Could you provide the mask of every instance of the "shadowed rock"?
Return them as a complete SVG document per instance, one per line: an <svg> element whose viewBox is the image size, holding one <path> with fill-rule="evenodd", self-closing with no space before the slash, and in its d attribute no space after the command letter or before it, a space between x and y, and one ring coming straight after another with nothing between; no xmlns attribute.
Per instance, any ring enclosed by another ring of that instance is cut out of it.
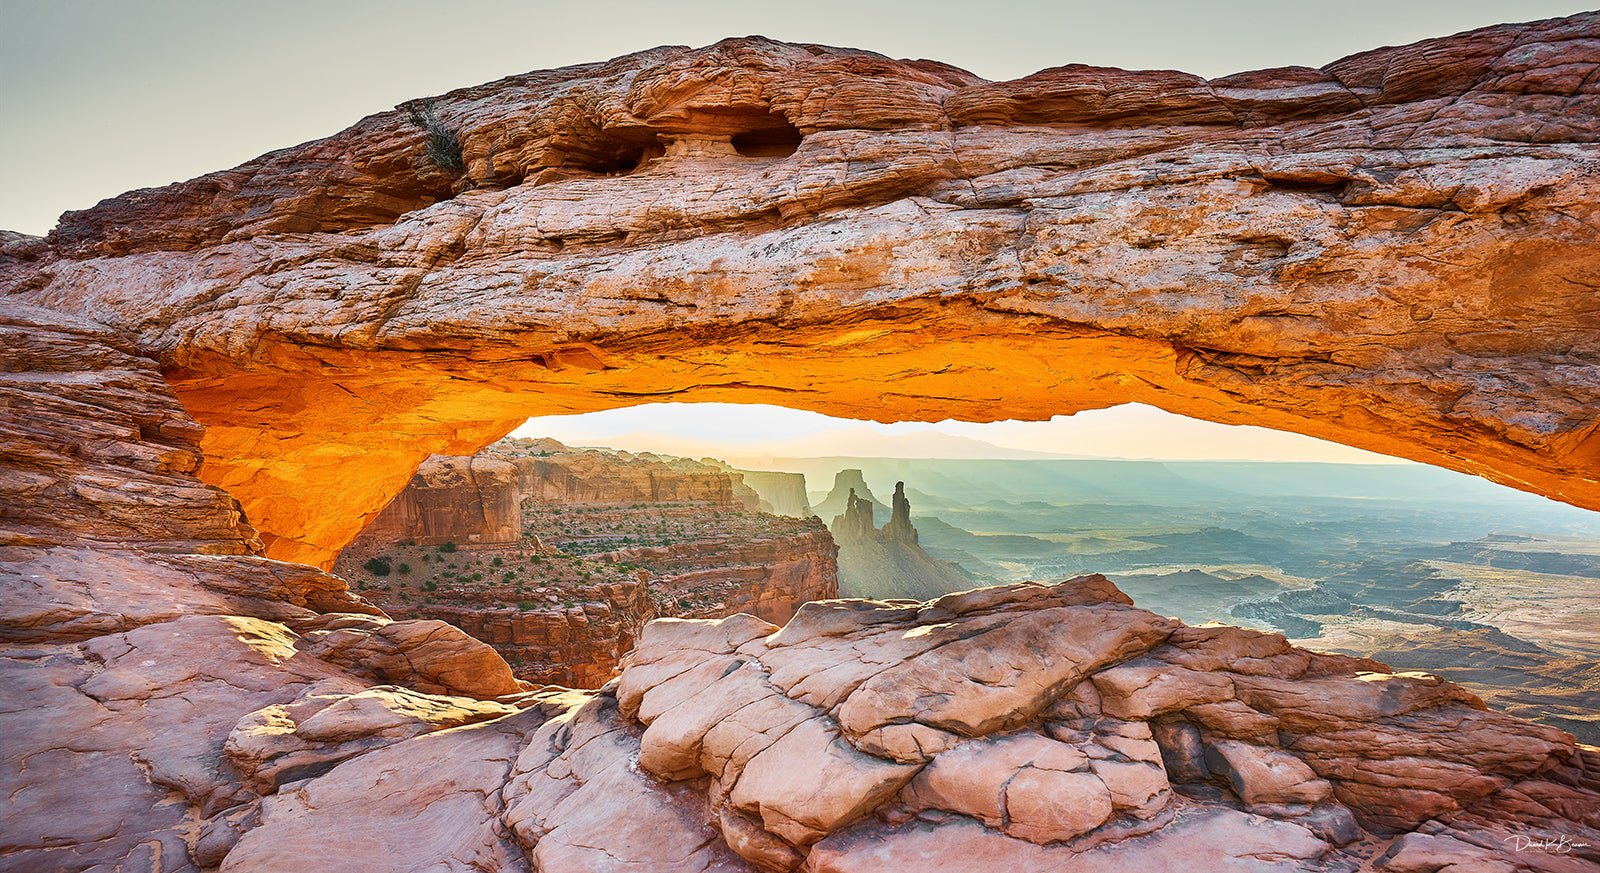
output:
<svg viewBox="0 0 1600 873"><path fill-rule="evenodd" d="M1593 416L1600 330L1592 300L1600 283L1600 122L1594 12L1364 52L1315 70L1293 67L1205 80L1184 73L1067 66L996 84L943 64L750 37L698 49L663 47L601 63L531 73L433 98L429 110L460 143L465 170L444 170L428 157L427 134L404 109L367 117L341 133L169 188L134 191L67 217L47 239L8 242L0 259L0 289L33 303L91 316L136 333L206 431L204 478L239 498L272 556L324 565L432 454L470 454L530 415L585 411L652 400L764 402L872 419L1029 419L1135 401L1215 421L1279 428L1461 470L1589 508L1600 508L1600 434Z"/></svg>

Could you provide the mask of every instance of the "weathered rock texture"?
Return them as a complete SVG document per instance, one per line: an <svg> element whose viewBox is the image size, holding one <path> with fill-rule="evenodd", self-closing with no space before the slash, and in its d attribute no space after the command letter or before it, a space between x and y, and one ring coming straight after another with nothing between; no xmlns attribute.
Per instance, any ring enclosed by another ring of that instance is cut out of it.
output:
<svg viewBox="0 0 1600 873"><path fill-rule="evenodd" d="M419 545L516 543L521 537L519 469L511 463L488 457L462 457L432 456L423 462L409 483L361 532L361 536L388 541L411 540Z"/></svg>
<svg viewBox="0 0 1600 873"><path fill-rule="evenodd" d="M282 782L309 776L373 745L514 711L478 700L525 692L493 650L442 622L394 622L347 590L343 581L307 566L281 563L250 554L259 545L228 495L195 479L202 427L190 418L130 337L81 319L0 299L0 631L0 792L6 797L0 871L127 869L182 871L215 866L240 829L258 821L257 799ZM289 719L308 719L309 698L341 708L288 738ZM242 730L255 734L236 760L226 753Z"/></svg>
<svg viewBox="0 0 1600 873"><path fill-rule="evenodd" d="M131 192L65 218L46 240L7 237L0 281L7 294L135 331L206 432L204 478L237 496L273 556L325 564L401 487L427 454L469 454L531 414L583 411L654 399L763 402L878 419L1034 418L1136 400L1209 420L1281 428L1470 472L1589 508L1600 508L1600 306L1600 80L1599 13L1366 51L1318 69L1288 67L1207 80L1181 73L1067 66L996 84L940 63L748 37L697 50L668 46L604 62L516 76L432 99L432 113L460 140L466 171L436 167L407 111L378 113L333 136L168 188Z"/></svg>
<svg viewBox="0 0 1600 873"><path fill-rule="evenodd" d="M0 444L0 481L13 490L0 543L0 794L6 798L0 870L327 871L459 870L842 871L944 867L975 870L1193 869L1197 859L1236 870L1460 869L1586 871L1600 863L1600 754L1562 732L1490 712L1460 688L1422 674L1389 674L1380 664L1293 649L1279 636L1219 627L1192 628L1135 608L1102 577L984 589L921 604L830 601L807 605L781 630L752 616L651 623L618 683L595 692L526 688L491 649L439 621L390 621L321 572L248 554L251 539L231 501L192 476L198 428L124 336L80 319L0 300L5 442ZM137 497L143 509L130 522L121 507Z"/></svg>
<svg viewBox="0 0 1600 873"><path fill-rule="evenodd" d="M1600 753L1559 732L1486 711L1469 693L1425 674L1392 674L1373 662L1294 649L1279 636L1222 627L1192 628L1135 608L1101 576L1051 586L1024 584L960 593L922 604L834 601L809 604L782 630L745 614L719 620L659 620L649 625L618 682L592 693L545 694L533 710L369 752L264 801L262 817L226 858L222 870L288 870L303 862L295 847L324 845L425 806L424 833L371 842L372 853L333 869L381 870L400 862L461 870L492 857L495 870L862 871L944 869L1065 873L1106 869L1292 871L1457 869L1579 871L1595 869L1600 831ZM309 692L303 710L241 721L235 737L271 716L297 725L295 739L232 746L278 754L351 755L349 745L312 744L323 703ZM338 705L403 736L415 725L357 693ZM457 703L447 716L465 722L489 715ZM408 712L448 713L424 698Z"/></svg>
<svg viewBox="0 0 1600 873"><path fill-rule="evenodd" d="M645 453L637 455L609 450L575 450L551 439L531 440L509 440L491 446L487 451L513 465L517 471L516 483L521 499L556 504L620 504L686 502L755 509L753 494L741 500L739 480L722 469L686 459ZM540 451L536 458L522 452Z"/></svg>

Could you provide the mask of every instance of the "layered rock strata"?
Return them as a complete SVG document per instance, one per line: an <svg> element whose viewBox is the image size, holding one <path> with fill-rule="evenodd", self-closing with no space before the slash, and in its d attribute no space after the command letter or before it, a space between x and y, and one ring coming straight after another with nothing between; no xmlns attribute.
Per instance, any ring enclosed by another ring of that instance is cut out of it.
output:
<svg viewBox="0 0 1600 873"><path fill-rule="evenodd" d="M940 63L747 37L700 49L662 47L602 63L520 75L426 101L466 157L461 173L434 165L408 110L376 114L333 136L168 188L131 192L65 218L47 239L8 237L0 270L3 293L133 330L207 431L205 478L239 498L271 555L325 565L431 454L469 454L532 414L584 411L655 399L774 403L869 419L1036 418L1136 400L1208 420L1276 427L1469 472L1586 507L1600 508L1600 432L1594 419L1600 329L1593 301L1600 274L1600 99L1595 12L1363 52L1319 68L1289 67L1206 80L1182 73L1065 66L996 84Z"/></svg>
<svg viewBox="0 0 1600 873"><path fill-rule="evenodd" d="M839 597L838 546L819 520L812 519L806 531L752 540L739 537L712 537L682 544L626 549L594 554L597 560L644 567L649 571L648 584L659 616L719 618L745 612L775 624L786 622L807 602Z"/></svg>
<svg viewBox="0 0 1600 873"><path fill-rule="evenodd" d="M280 784L324 771L341 759L395 739L503 715L515 708L484 700L525 692L490 648L443 622L395 622L316 568L261 558L255 535L228 494L196 479L203 428L186 413L131 337L82 319L0 299L0 617L0 790L6 798L0 870L213 869L242 829L259 820L259 799ZM302 714L337 703L339 709L305 731L311 752L293 748L281 708ZM259 736L236 759L227 751L242 729Z"/></svg>
<svg viewBox="0 0 1600 873"><path fill-rule="evenodd" d="M785 622L806 601L838 597L836 546L819 520L778 519L745 510L738 473L686 459L594 449L573 450L551 439L500 441L475 457L431 457L408 486L339 557L334 568L394 617L443 620L492 645L512 666L519 680L594 689L609 680L646 621L661 616L717 618L745 611L772 622ZM514 519L519 529L508 535L503 526Z"/></svg>
<svg viewBox="0 0 1600 873"><path fill-rule="evenodd" d="M552 439L507 439L487 447L485 455L513 465L517 471L516 484L520 499L551 504L619 504L684 502L754 509L755 498L739 481L720 468L683 458L592 449L572 449Z"/></svg>
<svg viewBox="0 0 1600 873"><path fill-rule="evenodd" d="M361 536L380 541L408 540L420 545L517 543L521 538L519 468L496 458L431 456L421 464L409 484L361 531Z"/></svg>

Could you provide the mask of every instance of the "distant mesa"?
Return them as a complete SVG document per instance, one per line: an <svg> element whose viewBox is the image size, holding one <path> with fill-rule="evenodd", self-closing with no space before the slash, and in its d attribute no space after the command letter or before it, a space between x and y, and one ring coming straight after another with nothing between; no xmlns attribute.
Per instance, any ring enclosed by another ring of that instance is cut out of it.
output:
<svg viewBox="0 0 1600 873"><path fill-rule="evenodd" d="M781 624L807 601L837 597L837 551L827 529L807 512L787 518L755 510L771 504L726 465L646 453L570 448L553 439L507 439L471 457L434 456L426 460L408 485L338 557L335 570L396 619L440 619L491 645L511 664L518 680L595 688L614 676L618 659L633 646L646 621L659 617L719 618L742 612ZM797 473L756 477L785 509L804 508L804 478Z"/></svg>
<svg viewBox="0 0 1600 873"><path fill-rule="evenodd" d="M858 468L838 469L832 488L824 499L814 505L814 511L820 518L829 519L844 513L850 508L850 497L852 493L858 498L870 504L875 512L879 510L889 514L890 508L875 497L866 482L862 469Z"/></svg>

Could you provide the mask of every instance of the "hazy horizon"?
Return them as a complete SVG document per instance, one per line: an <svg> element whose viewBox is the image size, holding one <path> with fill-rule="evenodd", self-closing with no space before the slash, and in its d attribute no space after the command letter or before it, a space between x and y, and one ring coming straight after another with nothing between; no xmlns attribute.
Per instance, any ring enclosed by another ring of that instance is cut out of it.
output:
<svg viewBox="0 0 1600 873"><path fill-rule="evenodd" d="M579 415L535 417L512 432L517 437L550 437L572 446L597 446L686 457L751 458L879 457L968 459L991 458L1094 458L1140 460L1218 460L1408 465L1413 462L1296 434L1251 426L1223 425L1175 415L1147 405L1132 404L1056 417L1044 422L1003 421L985 424L955 421L883 423L831 417L819 413L755 404L699 403L657 403Z"/></svg>

